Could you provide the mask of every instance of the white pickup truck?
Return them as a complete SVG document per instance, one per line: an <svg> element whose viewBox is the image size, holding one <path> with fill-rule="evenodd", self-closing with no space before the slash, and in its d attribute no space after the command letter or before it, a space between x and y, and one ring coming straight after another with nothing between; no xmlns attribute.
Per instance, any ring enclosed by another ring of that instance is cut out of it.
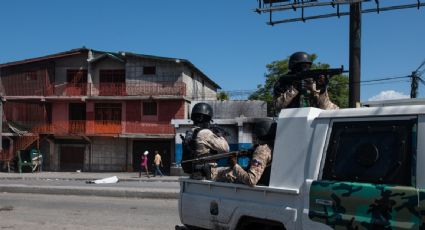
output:
<svg viewBox="0 0 425 230"><path fill-rule="evenodd" d="M375 229L425 229L425 140L425 106L421 105L399 106L347 109L328 111L312 108L288 109L282 110L279 116L270 176L268 185L259 185L252 187L243 184L223 183L185 178L180 179L179 215L182 223L189 229Z"/></svg>

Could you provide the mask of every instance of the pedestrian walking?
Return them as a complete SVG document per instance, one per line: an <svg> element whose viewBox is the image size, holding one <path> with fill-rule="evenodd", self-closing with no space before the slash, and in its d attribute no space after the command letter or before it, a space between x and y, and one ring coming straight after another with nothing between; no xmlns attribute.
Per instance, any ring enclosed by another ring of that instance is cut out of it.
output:
<svg viewBox="0 0 425 230"><path fill-rule="evenodd" d="M141 175L143 169L146 173L146 175L149 179L150 178L148 170L148 156L149 152L147 151L146 151L142 154L141 158L141 162L139 172L139 177L140 179Z"/></svg>
<svg viewBox="0 0 425 230"><path fill-rule="evenodd" d="M163 175L162 170L161 172L160 167L163 167L162 162L161 156L157 150L155 150L155 154L154 163L155 167L154 178L158 173L162 177Z"/></svg>

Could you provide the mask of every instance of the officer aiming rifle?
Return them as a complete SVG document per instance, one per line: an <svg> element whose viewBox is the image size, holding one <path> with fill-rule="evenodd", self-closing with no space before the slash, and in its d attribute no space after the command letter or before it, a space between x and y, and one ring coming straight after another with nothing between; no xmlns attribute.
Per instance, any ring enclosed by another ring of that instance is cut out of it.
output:
<svg viewBox="0 0 425 230"><path fill-rule="evenodd" d="M275 106L278 110L286 108L315 107L328 110L329 109L338 109L339 107L330 101L327 89L329 83L329 79L334 76L348 71L344 71L343 67L331 69L318 69L310 70L312 63L311 56L304 52L297 52L292 54L289 60L289 73L280 76L274 87L274 102Z"/></svg>

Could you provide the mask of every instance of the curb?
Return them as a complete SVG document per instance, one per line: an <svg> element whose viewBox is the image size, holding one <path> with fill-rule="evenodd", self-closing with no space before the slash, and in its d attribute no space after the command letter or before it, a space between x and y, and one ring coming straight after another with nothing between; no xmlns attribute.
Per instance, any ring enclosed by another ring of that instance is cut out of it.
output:
<svg viewBox="0 0 425 230"><path fill-rule="evenodd" d="M65 178L57 177L53 178L47 177L43 178L37 177L0 177L0 180L65 180L84 181L90 181L100 179L102 178ZM174 180L166 179L151 179L147 178L139 179L138 178L132 179L125 178L123 179L119 178L119 181L132 182L179 182L179 180L178 179Z"/></svg>
<svg viewBox="0 0 425 230"><path fill-rule="evenodd" d="M10 186L6 185L0 185L0 193L27 193L36 194L59 195L65 195L88 196L115 197L124 198L154 199L177 199L180 191L172 190L144 190L142 189L134 190L112 189L103 187L93 188L79 188L62 186L62 187L54 186L24 186L14 185Z"/></svg>

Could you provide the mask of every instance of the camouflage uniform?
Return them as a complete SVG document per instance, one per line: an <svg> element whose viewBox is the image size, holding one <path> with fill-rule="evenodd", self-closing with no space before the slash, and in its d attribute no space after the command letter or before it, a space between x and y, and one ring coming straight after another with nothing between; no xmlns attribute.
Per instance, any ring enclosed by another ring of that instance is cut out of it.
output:
<svg viewBox="0 0 425 230"><path fill-rule="evenodd" d="M275 97L275 107L279 110L283 109L284 108L288 108L289 105L293 102L294 98L296 98L299 93L299 92L295 87L291 85L288 89L281 93L280 94L276 99Z"/></svg>
<svg viewBox="0 0 425 230"><path fill-rule="evenodd" d="M213 168L211 173L212 175L212 179L216 181L225 182L241 183L246 184L252 186L256 185L260 179L266 167L271 161L271 157L272 151L270 147L266 145L259 145L255 150L251 159L250 168L246 171L240 166L237 163L232 169L228 167L217 168Z"/></svg>
<svg viewBox="0 0 425 230"><path fill-rule="evenodd" d="M195 140L195 149L196 157L201 157L204 155L216 153L222 153L229 152L229 146L225 138L214 134L211 130L207 129L203 129L198 131ZM207 179L211 179L212 175L211 171L217 172L214 167L216 164L212 162L208 163L208 161L204 166L204 170L206 174ZM203 179L202 172L198 172L192 173L191 178L196 179ZM194 127L193 132L197 129L200 127Z"/></svg>
<svg viewBox="0 0 425 230"><path fill-rule="evenodd" d="M309 106L317 107L321 109L328 110L339 109L339 107L330 100L329 95L327 90L324 90L324 92L313 91L313 102L309 104L311 105ZM298 95L299 91L293 87L292 87L285 91L275 98L275 102L274 103L276 108L279 110L286 108L291 108L289 107L288 107Z"/></svg>
<svg viewBox="0 0 425 230"><path fill-rule="evenodd" d="M197 134L195 141L195 151L197 155L197 157L202 156L206 154L209 154L211 150L215 151L217 153L222 153L229 152L229 146L225 138L217 135L212 132L211 130L207 129L201 129Z"/></svg>
<svg viewBox="0 0 425 230"><path fill-rule="evenodd" d="M339 109L339 107L331 101L329 97L328 90L326 89L322 91L313 89L313 97L315 101L316 106L315 107L326 110L334 110Z"/></svg>

